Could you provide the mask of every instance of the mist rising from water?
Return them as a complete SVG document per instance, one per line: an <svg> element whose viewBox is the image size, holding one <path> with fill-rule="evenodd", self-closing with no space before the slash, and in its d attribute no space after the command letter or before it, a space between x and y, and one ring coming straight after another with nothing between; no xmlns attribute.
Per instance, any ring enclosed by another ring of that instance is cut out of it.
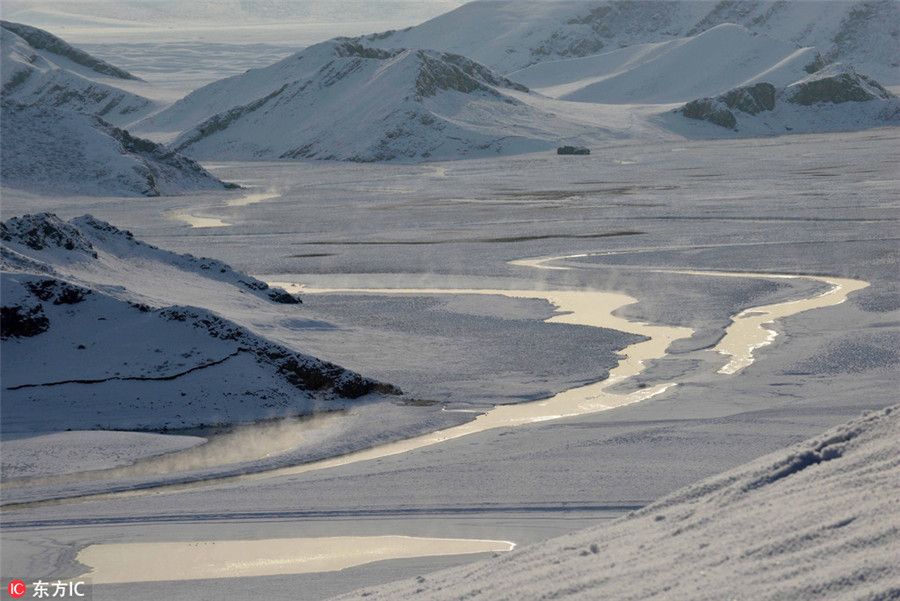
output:
<svg viewBox="0 0 900 601"><path fill-rule="evenodd" d="M236 426L229 431L210 435L205 443L183 450L148 458L120 467L69 474L15 480L4 482L4 486L28 486L100 480L123 479L144 476L172 474L259 461L282 454L302 446L312 446L334 434L336 424L341 414L337 412L302 418L291 417L256 424Z"/></svg>

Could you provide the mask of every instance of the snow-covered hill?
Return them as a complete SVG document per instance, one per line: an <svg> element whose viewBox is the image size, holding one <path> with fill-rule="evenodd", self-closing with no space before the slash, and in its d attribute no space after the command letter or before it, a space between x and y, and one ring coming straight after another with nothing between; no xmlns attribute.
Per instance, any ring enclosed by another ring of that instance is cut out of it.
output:
<svg viewBox="0 0 900 601"><path fill-rule="evenodd" d="M767 82L736 88L718 96L693 100L676 112L689 119L708 122L718 127L710 128L704 123L704 128L716 135L722 128L733 129L744 135L763 135L783 133L787 131L810 132L849 130L900 124L900 99L873 80L859 74L850 66L835 63L788 85L779 87Z"/></svg>
<svg viewBox="0 0 900 601"><path fill-rule="evenodd" d="M0 175L6 187L57 195L75 194L117 196L145 196L178 195L189 191L224 189L232 186L215 178L195 161L148 140L137 138L95 116L63 108L32 106L3 102L0 108L2 138L10 142L0 145Z"/></svg>
<svg viewBox="0 0 900 601"><path fill-rule="evenodd" d="M846 61L889 86L900 84L900 37L896 24L900 23L900 4L891 0L868 0L783 2L775 0L681 1L638 0L632 2L565 0L550 2L531 0L482 0L468 3L453 11L409 29L368 36L365 43L374 47L430 48L463 54L506 74L541 62L594 55L634 45L668 41L698 34L722 24L732 23L801 47L817 47L828 62Z"/></svg>
<svg viewBox="0 0 900 601"><path fill-rule="evenodd" d="M814 48L799 48L794 44L755 34L740 25L724 24L697 35L661 43L636 45L588 57L544 62L513 73L509 76L544 94L564 100L610 104L658 104L687 101L700 96L712 96L734 88L764 81L783 86L802 78L815 68L821 59Z"/></svg>
<svg viewBox="0 0 900 601"><path fill-rule="evenodd" d="M4 142L0 147L0 173L4 186L40 193L133 196L175 195L189 191L230 187L214 177L194 161L147 140L136 138L113 124L128 123L161 108L161 104L135 92L149 88L130 74L75 48L49 33L29 26L3 21L0 36L3 95L0 130Z"/></svg>
<svg viewBox="0 0 900 601"><path fill-rule="evenodd" d="M896 599L900 591L900 571L896 562L900 545L900 512L898 508L900 405L861 417L812 439L674 493L618 521L514 551L486 561L346 595L339 599L436 601L454 599L486 600L537 599L790 599L798 601L828 599Z"/></svg>
<svg viewBox="0 0 900 601"><path fill-rule="evenodd" d="M375 51L346 40L336 40L313 47L265 69L257 70L201 88L140 127L141 131L178 129L193 119L209 117L178 137L171 147L199 158L236 159L275 158L307 158L367 161L402 159L439 159L485 156L552 148L562 140L583 143L587 134L597 139L605 132L554 116L514 97L527 89L462 56L432 51L395 49Z"/></svg>
<svg viewBox="0 0 900 601"><path fill-rule="evenodd" d="M2 256L2 380L3 392L2 421L6 432L55 431L69 429L159 429L217 423L235 423L342 407L341 401L374 393L394 394L394 388L276 344L210 309L242 307L246 312L300 311L297 299L215 261L171 253L135 240L132 235L87 215L65 223L53 215L41 214L11 219L0 225ZM196 307L198 298L208 307Z"/></svg>
<svg viewBox="0 0 900 601"><path fill-rule="evenodd" d="M0 49L2 53L2 90L4 100L21 104L63 108L99 116L116 125L124 126L162 108L161 104L141 93L153 93L150 87L131 74L74 47L45 31L22 24L2 21L0 25Z"/></svg>

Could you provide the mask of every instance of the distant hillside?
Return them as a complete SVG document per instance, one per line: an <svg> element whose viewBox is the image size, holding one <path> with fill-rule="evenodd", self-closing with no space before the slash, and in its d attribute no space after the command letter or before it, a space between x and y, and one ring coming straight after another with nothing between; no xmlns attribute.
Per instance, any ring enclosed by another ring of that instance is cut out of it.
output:
<svg viewBox="0 0 900 601"><path fill-rule="evenodd" d="M893 0L800 1L757 0L639 0L628 2L609 0L561 0L550 2L535 0L484 0L468 3L453 11L406 30L372 35L363 39L365 44L380 48L395 47L430 48L463 54L506 74L541 62L594 55L638 44L664 42L698 34L725 23L741 25L754 32L802 47L817 47L827 62L847 62L888 85L900 85L900 3Z"/></svg>
<svg viewBox="0 0 900 601"><path fill-rule="evenodd" d="M648 104L682 102L701 96L708 96L761 81L782 85L798 80L817 68L822 60L815 48L799 48L794 44L754 33L739 25L726 24L717 26L697 35L661 43L637 45L588 57L544 62L510 74L513 78L550 96L564 100L611 104Z"/></svg>
<svg viewBox="0 0 900 601"><path fill-rule="evenodd" d="M555 147L562 138L577 141L590 128L562 120L519 99L528 89L462 56L434 51L393 49L381 50L369 49L343 39L317 45L265 69L259 69L203 87L139 127L143 130L177 130L193 119L206 118L179 136L170 146L197 158L251 159L260 158L308 158L358 161L411 160L489 156ZM593 127L596 138L605 133Z"/></svg>
<svg viewBox="0 0 900 601"><path fill-rule="evenodd" d="M51 34L29 26L3 21L0 36L3 101L0 116L0 131L5 143L0 146L0 175L4 186L40 193L133 196L175 195L197 190L222 189L229 186L215 178L194 161L147 140L136 138L114 124L129 122L160 108L153 100L127 90L134 85L144 85L128 73L75 48Z"/></svg>
<svg viewBox="0 0 900 601"><path fill-rule="evenodd" d="M341 408L340 402L370 394L397 394L394 388L276 344L220 316L210 308L166 303L173 300L204 297L216 304L237 302L261 310L273 303L298 302L293 297L242 274L217 261L170 253L135 240L130 234L87 215L66 223L47 213L8 220L0 225L3 271L2 276L2 419L5 431L16 432L75 429L157 429L240 422L309 413L315 409Z"/></svg>
<svg viewBox="0 0 900 601"><path fill-rule="evenodd" d="M161 108L159 104L135 91L150 88L131 74L74 47L45 31L25 25L4 21L0 23L0 50L2 54L2 90L4 100L24 104L68 109L99 116L116 125L122 126Z"/></svg>
<svg viewBox="0 0 900 601"><path fill-rule="evenodd" d="M31 106L3 102L0 108L0 136L15 143L0 144L0 176L5 187L50 194L68 194L134 196L179 195L190 191L222 189L230 187L210 174L195 161L148 140L137 138L97 117L62 108Z"/></svg>

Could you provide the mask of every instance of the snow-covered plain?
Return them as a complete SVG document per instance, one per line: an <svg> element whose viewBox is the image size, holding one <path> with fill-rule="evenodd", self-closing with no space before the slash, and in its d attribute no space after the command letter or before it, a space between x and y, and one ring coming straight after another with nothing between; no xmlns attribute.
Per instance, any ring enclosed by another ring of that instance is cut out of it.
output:
<svg viewBox="0 0 900 601"><path fill-rule="evenodd" d="M896 149L898 128L783 137L785 115L739 134L672 113L681 106L580 103L503 88L511 100L584 129L603 128L590 156L564 157L548 152L417 165L310 162L223 162L211 154L204 166L217 177L249 189L198 192L146 202L123 197L46 195L3 186L2 220L49 210L88 233L93 246L39 250L5 239L3 300L41 304L50 331L3 343L3 459L1 572L3 577L68 578L86 574L77 553L136 542L164 549L223 546L230 562L291 564L290 540L342 537L411 537L510 541L523 551L459 572L430 576L438 568L473 562L473 556L398 559L328 572L191 580L202 571L141 583L141 570L94 587L94 598L322 599L360 589L389 598L405 595L507 590L515 598L573 594L646 598L667 588L680 598L891 598L896 595L896 411L858 417L895 403L900 364ZM773 53L740 76L774 61L791 84L801 61L781 43L762 44L739 26L863 66L891 84L893 3L847 3L825 12L818 3L687 4L617 4L608 12L596 3L476 2L415 29L367 38L366 44L470 52L502 74L541 61L595 54L584 42L600 38L611 53L621 44L654 44L631 50L650 59L730 33L749 57ZM249 357L247 348L310 355L401 388L405 395L378 396L316 417L159 434L60 430L89 423L92 404L61 394L50 417L21 403L31 392L105 386L103 419L177 424L170 415L192 406L185 425L208 421L208 411L228 408L228 422L274 416L258 396L236 394L228 379L267 378L262 387L293 404L279 371ZM536 423L496 427L387 455L385 443L463 424L491 411L594 385L637 402L580 415L545 415ZM852 278L855 288L843 302L778 318L748 365L729 371L729 357L714 351L730 324L771 305L825 296L834 278ZM615 292L638 300L615 311L618 318L652 324L644 331L585 323L557 311L552 296L582 293ZM629 346L654 329L686 333L629 377L603 382ZM872 127L867 111L846 103L786 116L821 130ZM303 295L303 305L275 305L255 281L288 282L330 292ZM173 304L188 323L213 323L240 334L242 343L163 319ZM98 27L96 14L81 21L45 1L39 14L66 26ZM178 362L197 376L196 392L165 383ZM101 313L121 315L130 329L109 343ZM592 76L559 63L573 87ZM530 549L526 546L589 526L596 529ZM278 552L262 558L248 551L274 540ZM90 382L67 382L75 372L91 372ZM92 364L85 341L103 348ZM626 35L606 35L604 18ZM229 352L247 363L228 370ZM181 391L204 402L185 406ZM627 53L604 58L622 67ZM159 389L136 386L150 375ZM442 54L407 51L404 59ZM128 395L129 411L114 409Z"/></svg>

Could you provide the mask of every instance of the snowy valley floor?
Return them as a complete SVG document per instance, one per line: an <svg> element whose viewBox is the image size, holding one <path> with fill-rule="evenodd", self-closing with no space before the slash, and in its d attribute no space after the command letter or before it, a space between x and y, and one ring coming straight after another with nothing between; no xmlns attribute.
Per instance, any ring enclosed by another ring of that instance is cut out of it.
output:
<svg viewBox="0 0 900 601"><path fill-rule="evenodd" d="M88 545L133 542L228 541L368 535L490 539L526 545L623 516L686 486L818 434L863 412L895 404L900 361L898 334L897 174L894 154L900 131L889 129L858 133L721 141L620 141L580 158L545 155L412 166L309 163L206 164L217 177L249 186L250 190L151 200L40 197L4 190L3 218L49 210L67 219L89 212L165 249L214 257L261 279L330 289L408 288L615 291L639 300L616 313L631 320L694 330L639 374L611 388L625 395L674 381L678 386L635 404L593 414L486 431L404 453L322 470L155 494L2 511L2 575L69 579L85 572L75 555ZM376 407L337 420L372 435L391 426L395 437L416 434L417 417L391 423L398 415L444 419L435 409L483 411L494 405L536 400L602 379L616 363L616 352L635 341L615 330L547 321L554 307L539 298L453 294L392 294L338 291L303 295L304 304L281 314L226 316L278 343L400 386L415 403L380 413ZM432 586L428 571L477 559L477 555L384 561L330 573L96 585L94 599L225 598L319 599L404 578L425 576L425 583L404 584L382 598ZM733 316L748 308L817 296L828 288L816 280L709 276L688 271L806 274L858 279L870 283L838 305L802 312L775 322L776 339L755 352L755 362L733 375L717 373L729 360L713 351ZM709 498L695 488L679 494L685 505L711 503L726 516L705 556L709 560L726 541L739 554L761 553L770 534L749 528L743 505L756 497L735 492L749 478L766 474L771 458L724 482ZM666 506L570 539L571 568L589 584L614 535L627 537L630 522L650 541L673 534L676 510ZM871 452L885 460L883 491L896 481L896 412L858 424L840 459L855 463ZM885 507L877 494L871 502L833 516L824 502L804 517L803 533L825 541L831 531L868 533ZM785 499L808 499L809 491L791 476L771 486L761 487L760 520L775 528ZM833 566L880 565L883 549L897 549L897 523L884 522L886 539L867 542L861 534L859 553L832 553ZM709 582L683 575L679 598L702 598L708 590L749 598L751 577L725 591L720 571ZM508 564L519 556L550 564L555 542L493 560ZM659 558L618 573L654 585L643 570L681 568ZM847 474L836 460L797 472L803 483L821 473ZM109 441L96 466L132 460ZM828 586L826 565L799 586ZM569 258L536 267L514 261L553 256ZM148 455L166 446L147 438ZM525 587L514 598L545 590ZM446 579L451 595L466 593ZM62 471L50 462L35 471ZM835 545L851 544L836 534Z"/></svg>

